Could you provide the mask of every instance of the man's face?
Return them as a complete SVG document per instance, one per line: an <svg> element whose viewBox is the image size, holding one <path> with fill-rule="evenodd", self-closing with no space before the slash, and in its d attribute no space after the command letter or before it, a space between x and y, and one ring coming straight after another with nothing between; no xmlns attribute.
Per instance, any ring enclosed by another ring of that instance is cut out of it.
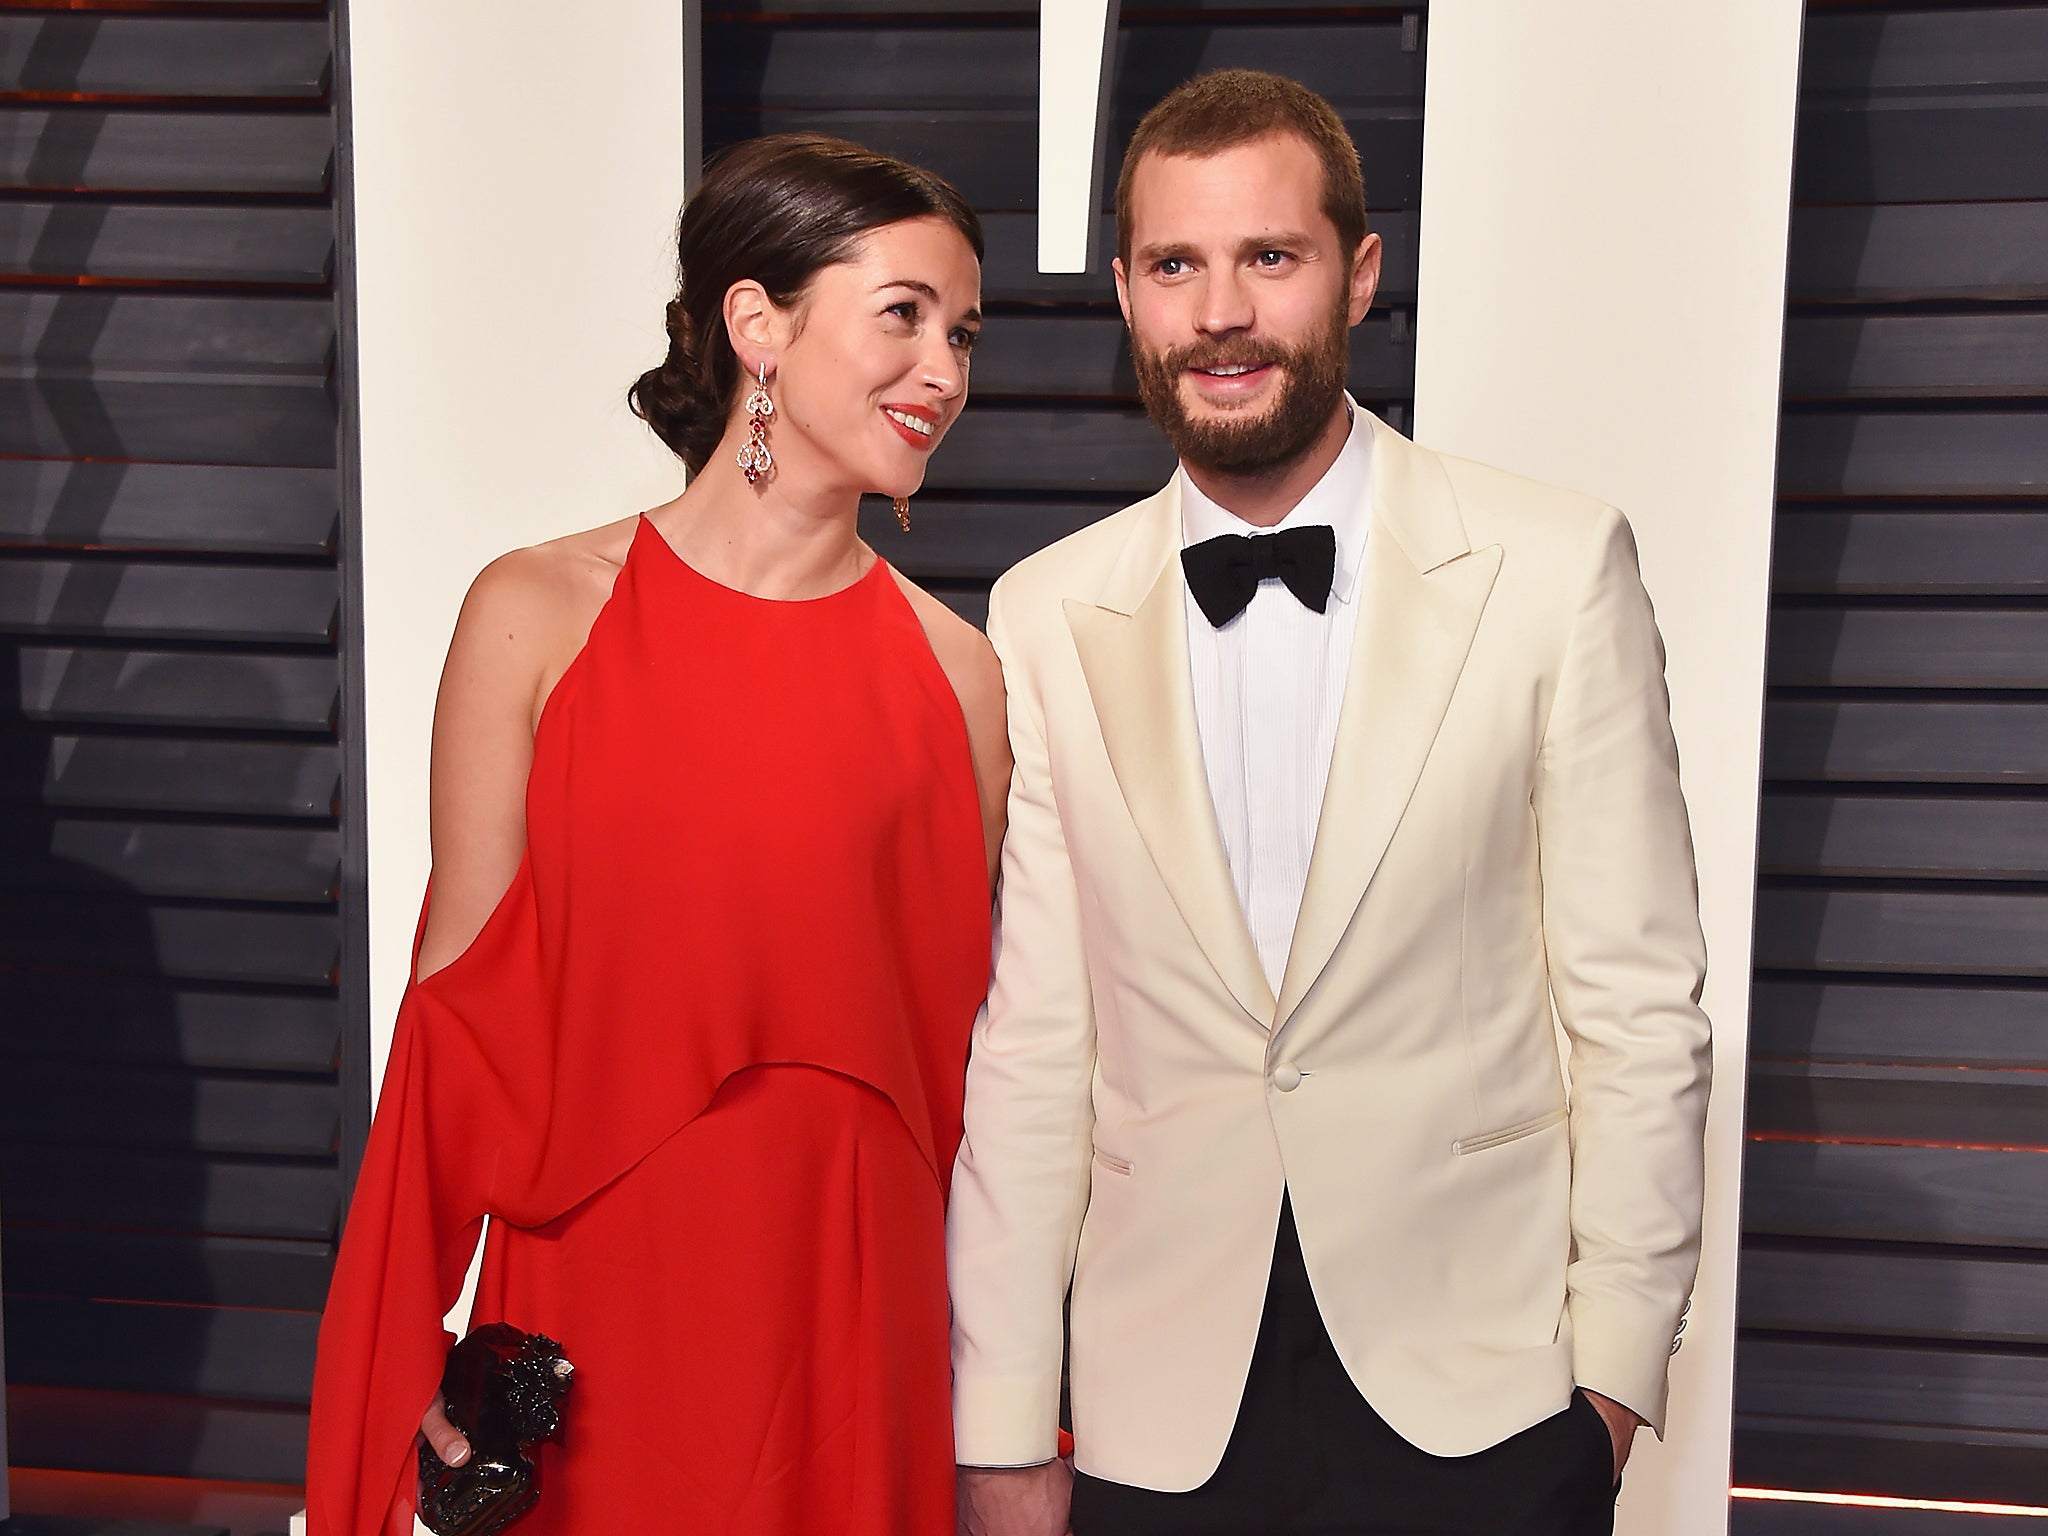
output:
<svg viewBox="0 0 2048 1536"><path fill-rule="evenodd" d="M1132 179L1131 256L1114 264L1119 297L1131 334L1134 366L1143 404L1185 462L1225 474L1255 474L1283 468L1309 451L1337 412L1345 378L1349 329L1366 314L1379 273L1379 240L1371 235L1351 261L1322 207L1322 165L1306 141L1281 133L1205 157L1147 155Z"/></svg>

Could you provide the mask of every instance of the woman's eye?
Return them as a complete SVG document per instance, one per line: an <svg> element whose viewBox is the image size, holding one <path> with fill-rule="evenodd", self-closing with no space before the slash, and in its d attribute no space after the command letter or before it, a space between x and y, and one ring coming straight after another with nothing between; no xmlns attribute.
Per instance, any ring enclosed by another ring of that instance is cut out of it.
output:
<svg viewBox="0 0 2048 1536"><path fill-rule="evenodd" d="M971 353L979 339L979 331L960 328L954 331L951 338L951 344L964 353Z"/></svg>
<svg viewBox="0 0 2048 1536"><path fill-rule="evenodd" d="M918 317L918 307L915 301L905 300L889 306L884 313L901 319L914 324Z"/></svg>

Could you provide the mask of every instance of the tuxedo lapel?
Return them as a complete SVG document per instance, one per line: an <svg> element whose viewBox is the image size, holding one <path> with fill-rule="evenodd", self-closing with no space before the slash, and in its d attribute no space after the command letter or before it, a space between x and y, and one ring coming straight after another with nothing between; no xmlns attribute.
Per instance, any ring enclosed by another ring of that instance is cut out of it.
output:
<svg viewBox="0 0 2048 1536"><path fill-rule="evenodd" d="M1375 422L1372 523L1358 586L1359 622L1323 806L1274 1022L1279 1028L1328 965L1396 831L1447 709L1500 565L1500 548L1470 549L1448 479L1435 457Z"/></svg>
<svg viewBox="0 0 2048 1536"><path fill-rule="evenodd" d="M1234 998L1262 1029L1271 1026L1274 1001L1238 902L1217 826L1194 715L1182 581L1178 567L1179 515L1177 479L1138 514L1130 543L1096 601L1067 600L1066 614L1109 760L1122 796L1154 865L1193 937Z"/></svg>

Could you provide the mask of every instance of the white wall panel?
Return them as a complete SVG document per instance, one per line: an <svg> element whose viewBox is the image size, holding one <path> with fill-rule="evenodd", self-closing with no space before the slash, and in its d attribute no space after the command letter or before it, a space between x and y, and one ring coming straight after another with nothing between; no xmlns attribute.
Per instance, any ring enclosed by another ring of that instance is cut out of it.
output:
<svg viewBox="0 0 2048 1536"><path fill-rule="evenodd" d="M1743 1090L1766 603L1790 176L1801 7L1797 0L1734 0L1711 6L1646 5L1637 0L1432 0L1429 20L1416 393L1416 436L1426 444L1602 496L1631 516L1667 646L1674 719L1697 846L1711 969L1706 1002L1717 1031L1706 1252L1685 1346L1676 1360L1669 1441L1640 1437L1620 1506L1624 1536L1702 1536L1725 1531Z"/></svg>
<svg viewBox="0 0 2048 1536"><path fill-rule="evenodd" d="M664 352L663 308L674 287L674 226L684 184L684 8L680 0L618 0L580 9L534 0L353 0L349 7L355 299L359 353L373 1082L380 1079L428 866L427 773L433 694L461 598L478 569L502 551L617 518L669 498L681 487L680 466L625 408L624 389Z"/></svg>

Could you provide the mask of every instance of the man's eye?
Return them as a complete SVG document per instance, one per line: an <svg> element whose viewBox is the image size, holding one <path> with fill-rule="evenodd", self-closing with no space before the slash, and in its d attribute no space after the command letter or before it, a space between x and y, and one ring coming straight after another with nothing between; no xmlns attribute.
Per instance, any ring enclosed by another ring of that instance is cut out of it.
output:
<svg viewBox="0 0 2048 1536"><path fill-rule="evenodd" d="M1158 262L1155 271L1162 276L1177 276L1184 270L1185 264L1181 258L1165 258Z"/></svg>
<svg viewBox="0 0 2048 1536"><path fill-rule="evenodd" d="M1277 250L1268 250L1259 253L1257 260L1260 265L1268 267L1274 267L1280 265L1288 259L1288 253Z"/></svg>

